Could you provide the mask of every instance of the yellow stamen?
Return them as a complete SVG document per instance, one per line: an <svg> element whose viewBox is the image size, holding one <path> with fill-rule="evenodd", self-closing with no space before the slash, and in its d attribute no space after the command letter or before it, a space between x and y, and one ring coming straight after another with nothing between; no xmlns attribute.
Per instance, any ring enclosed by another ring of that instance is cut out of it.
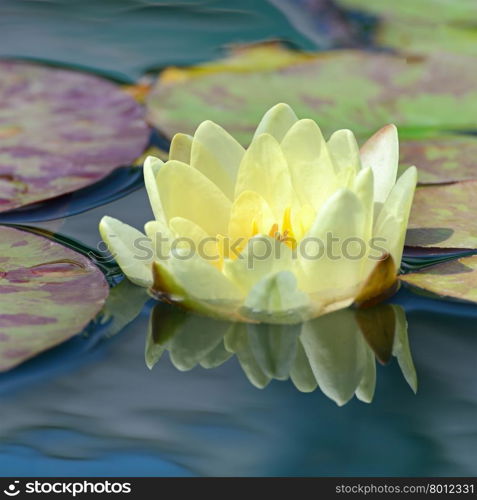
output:
<svg viewBox="0 0 477 500"><path fill-rule="evenodd" d="M277 223L274 223L271 227L268 234L271 237L275 238L280 235L279 234L278 230L279 228Z"/></svg>

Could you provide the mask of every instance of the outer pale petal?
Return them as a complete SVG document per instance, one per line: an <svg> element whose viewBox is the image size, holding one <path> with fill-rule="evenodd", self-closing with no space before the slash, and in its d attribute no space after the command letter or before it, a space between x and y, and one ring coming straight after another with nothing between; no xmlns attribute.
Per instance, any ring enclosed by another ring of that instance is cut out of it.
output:
<svg viewBox="0 0 477 500"><path fill-rule="evenodd" d="M217 248L217 241L215 237L211 237L199 226L190 220L179 217L175 217L169 221L169 226L176 238L186 238L183 242L185 247L195 251L202 257L209 261L210 263L218 261L221 257Z"/></svg>
<svg viewBox="0 0 477 500"><path fill-rule="evenodd" d="M239 257L234 260L225 260L223 272L228 277L247 294L256 283L268 276L274 275L280 271L291 270L293 265L293 257L292 250L287 246L274 238L259 235L249 240L246 247L242 252Z"/></svg>
<svg viewBox="0 0 477 500"><path fill-rule="evenodd" d="M328 302L334 298L338 301L353 296L362 277L362 265L365 254L360 254L362 245L356 240L363 240L365 234L366 214L359 198L351 190L343 189L334 194L325 204L319 213L312 227L300 244L299 255L303 272L300 276L300 287L309 293L321 294L324 300ZM324 249L319 253L319 245Z"/></svg>
<svg viewBox="0 0 477 500"><path fill-rule="evenodd" d="M308 314L310 305L308 296L297 288L296 278L291 271L282 271L274 275L268 276L259 281L251 290L245 300L244 304L245 314L252 319L265 322L274 323L296 323L302 321Z"/></svg>
<svg viewBox="0 0 477 500"><path fill-rule="evenodd" d="M200 124L194 136L191 153L191 166L198 169L220 188L230 199L233 199L235 182L240 163L245 152L244 148L229 134L220 126L211 121L205 121Z"/></svg>
<svg viewBox="0 0 477 500"><path fill-rule="evenodd" d="M317 211L324 202L339 186L335 171L326 143L318 126L313 120L304 119L298 121L289 129L281 143L282 150L288 163L294 188L301 203L310 205Z"/></svg>
<svg viewBox="0 0 477 500"><path fill-rule="evenodd" d="M142 233L136 229L118 220L108 216L102 218L99 226L100 234L116 261L130 281L140 286L147 287L152 284L152 273L151 268L153 260L153 253L150 240Z"/></svg>
<svg viewBox="0 0 477 500"><path fill-rule="evenodd" d="M244 296L237 286L211 264L197 255L184 258L184 256L177 255L176 257L172 256L169 263L169 267L174 277L186 292L190 296L197 300L215 303L219 306L224 303L227 307L233 304L238 305Z"/></svg>
<svg viewBox="0 0 477 500"><path fill-rule="evenodd" d="M417 168L411 167L400 176L381 210L375 225L374 234L374 238L383 238L379 241L379 245L389 252L392 256L396 266L400 265L410 211L417 181Z"/></svg>
<svg viewBox="0 0 477 500"><path fill-rule="evenodd" d="M260 122L254 134L254 139L263 133L267 133L273 136L276 140L280 142L291 127L298 119L291 107L284 103L279 103L267 111Z"/></svg>
<svg viewBox="0 0 477 500"><path fill-rule="evenodd" d="M350 130L344 129L334 132L328 141L328 148L331 156L336 167L340 170L351 168L357 173L361 169L361 164L359 148L354 134Z"/></svg>
<svg viewBox="0 0 477 500"><path fill-rule="evenodd" d="M352 190L353 190L360 200L363 206L366 216L366 225L365 236L367 242L372 235L372 229L374 221L374 177L372 168L368 167L359 171L359 172L354 181Z"/></svg>
<svg viewBox="0 0 477 500"><path fill-rule="evenodd" d="M169 160L177 160L190 165L191 157L191 153L193 137L189 135L181 133L176 133L172 139L170 148L169 153Z"/></svg>
<svg viewBox="0 0 477 500"><path fill-rule="evenodd" d="M276 217L280 221L285 208L295 204L296 196L293 190L289 169L285 158L278 142L270 134L262 134L256 138L246 152L244 156L239 169L235 191L235 198L245 191L254 191L260 194L270 206Z"/></svg>
<svg viewBox="0 0 477 500"><path fill-rule="evenodd" d="M160 170L157 176L158 191L167 220L177 217L182 217L191 220L203 228L209 235L214 236L219 233L226 234L230 212L231 203L219 188L200 172L183 163L173 160L166 163Z"/></svg>
<svg viewBox="0 0 477 500"><path fill-rule="evenodd" d="M375 201L381 203L385 201L394 185L396 180L399 158L399 149L397 129L394 125L387 125L374 134L361 148L361 162L364 167L371 167L374 173L375 189Z"/></svg>
<svg viewBox="0 0 477 500"><path fill-rule="evenodd" d="M143 172L145 185L151 207L155 218L164 221L164 213L161 201L157 184L157 176L164 163L158 158L149 155L144 162Z"/></svg>

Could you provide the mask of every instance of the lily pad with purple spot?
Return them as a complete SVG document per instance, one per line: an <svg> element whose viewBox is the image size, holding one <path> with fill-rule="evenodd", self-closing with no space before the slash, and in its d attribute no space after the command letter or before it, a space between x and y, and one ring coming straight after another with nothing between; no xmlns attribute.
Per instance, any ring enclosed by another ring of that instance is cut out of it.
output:
<svg viewBox="0 0 477 500"><path fill-rule="evenodd" d="M0 227L0 371L6 371L41 352L64 341L80 332L101 309L109 293L109 288L103 273L87 258L72 250L40 236L10 227Z"/></svg>
<svg viewBox="0 0 477 500"><path fill-rule="evenodd" d="M406 240L406 245L413 247L460 249L477 249L477 181L465 181L447 185L419 187L416 191L409 222Z"/></svg>
<svg viewBox="0 0 477 500"><path fill-rule="evenodd" d="M477 179L477 136L471 135L444 135L428 138L401 140L400 145L400 162L402 171L413 164L418 166L419 184L437 184L454 182L464 180Z"/></svg>
<svg viewBox="0 0 477 500"><path fill-rule="evenodd" d="M133 98L111 82L93 75L18 61L0 61L0 212L9 210L74 191L98 181L120 166L130 165L143 151L149 141L149 130L143 118L143 109Z"/></svg>
<svg viewBox="0 0 477 500"><path fill-rule="evenodd" d="M442 131L460 131L477 130L477 76L474 59L456 55L442 54L416 58L390 54L343 50L319 54L307 61L297 59L284 66L257 68L256 59L251 51L248 67L244 55L239 67L220 63L179 71L171 69L161 74L157 83L147 100L148 116L151 123L169 137L178 132L192 133L201 121L209 119L221 125L244 145L249 143L255 128L264 112L279 101L289 103L300 118L312 118L319 124L326 137L339 128L350 128L362 141L387 123L396 123L402 139L413 139L435 135L442 135Z"/></svg>
<svg viewBox="0 0 477 500"><path fill-rule="evenodd" d="M446 262L412 273L400 276L401 280L410 285L417 288L437 295L443 297L452 298L477 303L477 255L475 255L455 260Z"/></svg>

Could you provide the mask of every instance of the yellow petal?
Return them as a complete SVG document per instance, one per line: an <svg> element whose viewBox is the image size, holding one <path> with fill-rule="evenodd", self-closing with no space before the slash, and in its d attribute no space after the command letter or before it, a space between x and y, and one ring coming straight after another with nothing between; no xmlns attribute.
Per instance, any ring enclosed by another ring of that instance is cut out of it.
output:
<svg viewBox="0 0 477 500"><path fill-rule="evenodd" d="M410 167L402 174L396 183L384 204L380 212L375 225L374 234L374 238L380 238L379 245L392 255L394 261L397 267L400 266L410 211L417 182L417 169L414 167Z"/></svg>
<svg viewBox="0 0 477 500"><path fill-rule="evenodd" d="M338 300L354 293L362 278L362 268L366 247L364 242L366 215L362 203L354 193L346 189L342 189L336 193L327 201L318 215L313 225L300 244L299 256L303 272L300 281L300 286L306 291L310 293L324 294L324 300L332 300L334 296ZM320 244L322 248L320 253Z"/></svg>
<svg viewBox="0 0 477 500"><path fill-rule="evenodd" d="M166 224L162 221L158 220L148 221L144 227L146 235L151 241L152 248L156 259L162 260L166 259L170 251L170 246L173 240L173 235Z"/></svg>
<svg viewBox="0 0 477 500"><path fill-rule="evenodd" d="M246 293L259 281L268 276L281 271L292 269L293 263L293 252L288 246L271 237L259 235L249 240L246 247L241 253L239 257L233 260L228 260L224 262L223 273Z"/></svg>
<svg viewBox="0 0 477 500"><path fill-rule="evenodd" d="M327 145L334 164L337 168L339 170L351 168L357 173L361 167L359 148L354 134L350 130L345 129L334 132L328 141Z"/></svg>
<svg viewBox="0 0 477 500"><path fill-rule="evenodd" d="M264 133L272 135L279 143L291 127L298 119L290 106L284 103L279 103L267 111L261 120L254 134L254 139Z"/></svg>
<svg viewBox="0 0 477 500"><path fill-rule="evenodd" d="M369 167L361 169L354 180L352 190L358 197L363 205L366 216L365 235L366 241L369 241L372 235L372 231L374 220L374 178L372 169Z"/></svg>
<svg viewBox="0 0 477 500"><path fill-rule="evenodd" d="M230 219L228 229L228 234L232 243L243 238L243 244L241 248L246 244L246 240L258 233L263 234L268 233L269 228L271 227L275 220L274 216L268 204L260 194L252 191L243 191L235 200L232 206Z"/></svg>
<svg viewBox="0 0 477 500"><path fill-rule="evenodd" d="M191 157L191 151L193 138L189 135L181 133L176 133L172 139L170 148L169 153L169 160L177 160L190 165Z"/></svg>
<svg viewBox="0 0 477 500"><path fill-rule="evenodd" d="M198 169L220 188L228 198L233 199L235 182L240 163L245 152L244 148L229 134L220 126L211 121L204 121L199 126L196 131L192 145L191 156L191 166Z"/></svg>
<svg viewBox="0 0 477 500"><path fill-rule="evenodd" d="M362 147L360 152L362 167L371 167L374 174L374 183L375 201L381 203L385 201L396 181L399 157L399 149L397 128L393 125L387 125L374 134Z"/></svg>
<svg viewBox="0 0 477 500"><path fill-rule="evenodd" d="M147 287L152 284L152 271L151 269L154 258L150 240L142 233L136 229L118 220L108 216L104 216L101 220L99 227L100 233L103 240L107 245L115 260L129 280L140 286Z"/></svg>
<svg viewBox="0 0 477 500"><path fill-rule="evenodd" d="M157 176L157 184L160 197L166 218L169 220L175 217L181 217L191 220L204 229L209 235L214 236L219 233L226 233L230 212L231 202L226 197L221 190L199 171L183 163L173 160L166 163L160 170Z"/></svg>
<svg viewBox="0 0 477 500"><path fill-rule="evenodd" d="M319 128L313 120L304 119L298 121L289 129L282 142L281 147L288 163L294 188L301 203L313 206L315 210L319 209L326 199L339 187L333 164L325 141Z"/></svg>
<svg viewBox="0 0 477 500"><path fill-rule="evenodd" d="M281 219L284 210L288 207L296 206L296 197L292 187L290 174L286 160L278 143L270 134L262 134L253 141L243 158L239 169L235 191L235 198L245 191L253 191L259 193L269 205L277 219Z"/></svg>
<svg viewBox="0 0 477 500"><path fill-rule="evenodd" d="M187 219L179 217L175 217L169 221L169 227L174 232L175 237L183 240L182 245L186 248L194 249L199 256L211 262L216 262L220 260L220 256L217 247L217 238L209 235L199 226L193 222ZM176 242L176 243L180 241L176 238Z"/></svg>
<svg viewBox="0 0 477 500"><path fill-rule="evenodd" d="M164 220L164 213L161 201L157 184L157 174L164 164L160 159L149 155L145 160L143 169L144 181L149 200L154 216L158 220Z"/></svg>
<svg viewBox="0 0 477 500"><path fill-rule="evenodd" d="M181 255L178 251L176 256L172 255L169 263L169 267L174 277L183 288L187 294L196 300L204 301L226 307L238 306L242 299L243 295L239 288L211 264L197 255L193 255L186 258L187 252Z"/></svg>

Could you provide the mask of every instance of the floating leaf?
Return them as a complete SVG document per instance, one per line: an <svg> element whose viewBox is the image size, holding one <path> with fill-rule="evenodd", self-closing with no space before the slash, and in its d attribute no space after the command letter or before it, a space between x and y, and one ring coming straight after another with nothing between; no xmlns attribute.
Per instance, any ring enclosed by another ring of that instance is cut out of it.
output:
<svg viewBox="0 0 477 500"><path fill-rule="evenodd" d="M374 42L379 45L423 54L444 51L477 56L477 35L473 21L477 15L477 3L473 0L421 0L417 2L413 0L407 0L396 2L377 0L338 0L341 6L366 13L379 16L374 35Z"/></svg>
<svg viewBox="0 0 477 500"><path fill-rule="evenodd" d="M376 43L382 46L391 47L401 50L405 50L415 54L421 54L440 53L444 52L473 57L477 57L477 34L474 24L469 20L451 23L430 22L413 19L398 18L391 20L384 20L378 25L374 39Z"/></svg>
<svg viewBox="0 0 477 500"><path fill-rule="evenodd" d="M416 190L407 233L406 244L410 246L459 249L477 249L477 219L475 215L477 211L477 181L466 181L448 185L421 187Z"/></svg>
<svg viewBox="0 0 477 500"><path fill-rule="evenodd" d="M318 122L326 135L339 128L349 128L362 138L368 137L384 124L393 122L398 126L401 139L427 137L441 130L466 130L477 129L477 74L473 69L473 59L442 54L423 58L408 58L396 55L358 51L336 51L329 53L322 53L312 60L275 69L257 70L254 58L250 55L252 72L227 68L221 62L221 71L198 75L194 67L179 82L160 78L147 101L149 120L169 138L177 132L192 133L200 122L207 119L217 122L244 144L248 144L256 124L267 109L281 101L289 103L300 117L312 118Z"/></svg>
<svg viewBox="0 0 477 500"><path fill-rule="evenodd" d="M438 295L442 297L448 297L477 303L477 255L474 255L456 260L446 262L412 273L401 276L402 281L418 288Z"/></svg>
<svg viewBox="0 0 477 500"><path fill-rule="evenodd" d="M7 370L80 332L102 307L109 293L109 287L101 271L87 258L70 249L37 235L9 227L0 227L0 371Z"/></svg>
<svg viewBox="0 0 477 500"><path fill-rule="evenodd" d="M417 2L414 0L401 0L398 2L378 0L338 0L338 4L341 6L359 10L364 10L375 15L387 17L398 17L415 18L425 20L429 20L431 15L433 23L441 22L464 21L477 17L477 3L473 0L420 0Z"/></svg>
<svg viewBox="0 0 477 500"><path fill-rule="evenodd" d="M0 61L0 213L9 210L74 191L102 179L119 166L130 165L143 151L149 139L149 130L143 119L143 109L132 98L112 83L96 76L22 62Z"/></svg>
<svg viewBox="0 0 477 500"><path fill-rule="evenodd" d="M401 172L412 165L418 166L419 184L433 184L446 183L464 180L477 179L477 137L472 135L446 135L429 138L410 140L401 140L400 145L400 154Z"/></svg>
<svg viewBox="0 0 477 500"><path fill-rule="evenodd" d="M136 167L118 167L106 177L85 188L50 199L5 212L0 212L0 223L26 223L46 221L67 217L78 214L121 198L144 186L142 168Z"/></svg>

